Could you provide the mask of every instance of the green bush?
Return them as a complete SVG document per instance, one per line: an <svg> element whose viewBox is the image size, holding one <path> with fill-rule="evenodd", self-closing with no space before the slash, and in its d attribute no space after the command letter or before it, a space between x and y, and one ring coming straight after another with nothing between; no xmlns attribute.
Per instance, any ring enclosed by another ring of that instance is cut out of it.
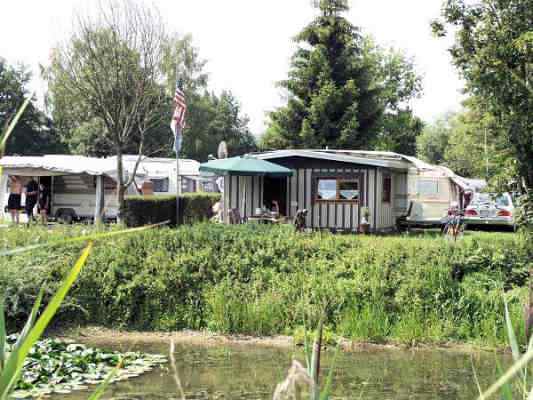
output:
<svg viewBox="0 0 533 400"><path fill-rule="evenodd" d="M125 201L125 222L128 227L135 227L169 221L169 225L176 226L176 196L128 196ZM212 217L212 208L215 203L220 200L220 195L215 193L188 193L180 197L180 223L190 224L205 221Z"/></svg>
<svg viewBox="0 0 533 400"><path fill-rule="evenodd" d="M455 245L438 236L345 236L320 233L299 235L289 226L195 224L177 229L161 228L111 240L96 247L69 298L70 307L63 309L63 321L72 320L118 328L146 330L211 329L219 332L264 335L293 332L303 325L315 326L322 310L326 310L326 323L333 333L359 340L380 342L395 341L406 343L459 341L493 346L505 343L502 295L505 291L515 323L518 329L523 302L527 291L524 270L532 267L531 244L519 234L469 233ZM47 281L52 288L73 261L80 247L70 246L68 248L38 249L31 253L0 258L0 289L5 295L11 321L22 320L42 282ZM5 229L0 240L0 249L26 245L45 240L56 240L69 232L52 232L49 237L37 228L31 236L24 229Z"/></svg>

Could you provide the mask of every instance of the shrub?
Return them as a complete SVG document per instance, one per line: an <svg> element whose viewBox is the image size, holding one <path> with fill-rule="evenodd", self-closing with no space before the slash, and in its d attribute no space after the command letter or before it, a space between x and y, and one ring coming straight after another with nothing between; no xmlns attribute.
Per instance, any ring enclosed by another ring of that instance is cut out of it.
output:
<svg viewBox="0 0 533 400"><path fill-rule="evenodd" d="M70 307L63 309L63 321L74 320L113 327L144 330L209 329L227 333L245 333L259 335L293 332L303 325L315 326L322 310L326 309L326 322L333 333L365 341L395 340L407 343L458 341L489 345L505 344L502 294L505 290L514 321L518 321L527 289L522 271L531 266L530 248L518 234L481 233L467 234L458 244L451 244L440 237L355 236L324 234L297 234L291 226L196 224L173 229L165 227L130 236L115 238L95 249L69 297ZM10 322L22 321L43 280L53 288L78 252L79 246L65 248L39 249L27 254L0 258L0 292L5 293ZM30 236L25 229L4 229L0 238L0 249L33 244L37 241L58 240L69 231L51 231L48 236L36 227Z"/></svg>
<svg viewBox="0 0 533 400"><path fill-rule="evenodd" d="M125 222L127 226L134 227L165 222L168 221L171 226L176 225L176 196L128 196L125 201ZM205 221L212 217L212 208L215 203L220 200L220 195L215 193L188 193L180 197L180 223L190 224Z"/></svg>

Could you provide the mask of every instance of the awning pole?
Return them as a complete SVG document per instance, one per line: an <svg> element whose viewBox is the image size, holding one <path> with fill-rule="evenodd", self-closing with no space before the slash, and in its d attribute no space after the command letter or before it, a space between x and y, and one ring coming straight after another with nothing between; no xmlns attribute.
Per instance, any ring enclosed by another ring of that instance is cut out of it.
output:
<svg viewBox="0 0 533 400"><path fill-rule="evenodd" d="M104 192L103 175L96 175L96 195L94 223L98 226L102 224L103 220L103 212L104 196Z"/></svg>
<svg viewBox="0 0 533 400"><path fill-rule="evenodd" d="M179 154L176 154L176 207L176 226L179 226L180 222L180 205L181 185L179 167Z"/></svg>

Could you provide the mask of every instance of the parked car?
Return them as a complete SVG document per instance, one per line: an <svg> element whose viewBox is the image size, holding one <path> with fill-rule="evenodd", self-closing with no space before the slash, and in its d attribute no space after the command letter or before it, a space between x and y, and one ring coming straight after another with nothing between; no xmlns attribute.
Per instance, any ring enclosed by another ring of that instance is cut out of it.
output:
<svg viewBox="0 0 533 400"><path fill-rule="evenodd" d="M515 207L513 199L510 193L497 194L491 193L475 193L472 201L466 209L464 214L465 222L468 226L483 225L506 226L506 227L515 228Z"/></svg>

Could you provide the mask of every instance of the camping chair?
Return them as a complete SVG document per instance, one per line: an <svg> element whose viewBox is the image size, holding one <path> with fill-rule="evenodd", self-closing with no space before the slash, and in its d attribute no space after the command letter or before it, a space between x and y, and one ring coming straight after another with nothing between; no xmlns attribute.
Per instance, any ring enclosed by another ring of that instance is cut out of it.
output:
<svg viewBox="0 0 533 400"><path fill-rule="evenodd" d="M306 218L308 213L307 209L302 209L304 210L298 210L294 219L294 225L297 232L303 232L305 228Z"/></svg>
<svg viewBox="0 0 533 400"><path fill-rule="evenodd" d="M403 215L397 218L396 223L396 228L398 232L410 231L409 230L409 224L407 221L408 217L410 217L412 212L413 206L413 202L411 201L410 200L406 214Z"/></svg>
<svg viewBox="0 0 533 400"><path fill-rule="evenodd" d="M244 223L244 221L242 217L241 218L239 209L235 208L233 208L229 210L229 223L233 225L234 224L240 224Z"/></svg>

